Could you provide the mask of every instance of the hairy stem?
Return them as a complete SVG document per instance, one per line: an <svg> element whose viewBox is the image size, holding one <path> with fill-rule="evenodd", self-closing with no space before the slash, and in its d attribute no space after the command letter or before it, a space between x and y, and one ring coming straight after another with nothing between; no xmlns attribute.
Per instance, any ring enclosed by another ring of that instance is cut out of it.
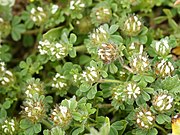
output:
<svg viewBox="0 0 180 135"><path fill-rule="evenodd" d="M48 121L44 119L40 122L43 124L49 129L53 128L52 127L52 124Z"/></svg>
<svg viewBox="0 0 180 135"><path fill-rule="evenodd" d="M112 79L102 79L97 82L99 83L123 83L121 81Z"/></svg>
<svg viewBox="0 0 180 135"><path fill-rule="evenodd" d="M155 123L155 125L154 126L158 129L160 130L166 135L168 134L165 129Z"/></svg>

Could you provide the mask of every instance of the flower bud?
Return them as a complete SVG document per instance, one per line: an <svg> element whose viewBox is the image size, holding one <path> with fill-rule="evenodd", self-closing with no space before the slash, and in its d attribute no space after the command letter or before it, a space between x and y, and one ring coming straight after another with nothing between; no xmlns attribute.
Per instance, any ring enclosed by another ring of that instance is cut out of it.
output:
<svg viewBox="0 0 180 135"><path fill-rule="evenodd" d="M133 15L131 16L125 21L123 29L124 33L129 36L135 36L139 34L141 32L143 24L142 23L136 15Z"/></svg>
<svg viewBox="0 0 180 135"><path fill-rule="evenodd" d="M137 73L141 73L149 70L150 66L149 68L150 63L148 58L146 54L143 54L143 47L141 44L140 48L140 52L138 54L134 54L131 59L130 61L130 65L134 72Z"/></svg>
<svg viewBox="0 0 180 135"><path fill-rule="evenodd" d="M115 61L118 55L115 47L116 46L114 46L111 44L104 44L104 42L98 50L98 54L100 58L100 59L104 61L104 63L108 64L114 61L114 59Z"/></svg>
<svg viewBox="0 0 180 135"><path fill-rule="evenodd" d="M41 95L44 93L43 90L43 84L39 82L41 81L38 79L35 80L33 77L32 79L28 80L28 82L25 93L28 99L29 98L34 98L32 97L36 94Z"/></svg>
<svg viewBox="0 0 180 135"><path fill-rule="evenodd" d="M107 32L104 28L102 24L99 28L95 29L93 33L91 33L90 38L92 42L92 44L98 45L102 45L100 44L104 43L108 41L108 36L109 36Z"/></svg>
<svg viewBox="0 0 180 135"><path fill-rule="evenodd" d="M153 116L152 112L149 110L142 108L144 109L139 109L137 113L136 114L136 123L137 123L139 127L143 128L148 129L152 127L155 120L155 116Z"/></svg>
<svg viewBox="0 0 180 135"><path fill-rule="evenodd" d="M2 18L0 16L0 27L1 25L0 30L0 44L1 42L1 38L5 38L6 37L10 34L11 30L11 27L10 22L6 21Z"/></svg>
<svg viewBox="0 0 180 135"><path fill-rule="evenodd" d="M61 106L57 105L56 105L54 109L52 110L51 117L52 122L53 120L54 125L59 126L63 128L67 127L70 123L72 119L72 117L67 107L60 105Z"/></svg>
<svg viewBox="0 0 180 135"><path fill-rule="evenodd" d="M42 7L38 7L36 8L32 8L30 12L31 14L30 18L31 18L34 23L39 26L43 24L46 20L47 16L43 8Z"/></svg>
<svg viewBox="0 0 180 135"><path fill-rule="evenodd" d="M154 110L158 110L157 111L162 113L163 112L170 111L168 110L172 109L173 105L173 97L168 94L166 90L165 92L161 92L156 94L153 98L153 99L152 103L154 108L156 109Z"/></svg>
<svg viewBox="0 0 180 135"><path fill-rule="evenodd" d="M44 100L44 96L36 96L38 97L34 97L30 99L30 98L24 102L23 111L21 112L23 115L23 116L32 121L35 122L41 121L46 115L46 108Z"/></svg>
<svg viewBox="0 0 180 135"><path fill-rule="evenodd" d="M110 8L108 3L106 2L101 2L95 6L92 10L90 15L91 17L92 23L96 25L97 26L104 23L107 23L111 20L112 16L112 12Z"/></svg>
<svg viewBox="0 0 180 135"><path fill-rule="evenodd" d="M162 76L163 77L168 76L172 75L171 74L174 70L174 68L171 62L169 61L165 61L164 59L162 60L158 63L157 64L155 68L155 70L156 74Z"/></svg>

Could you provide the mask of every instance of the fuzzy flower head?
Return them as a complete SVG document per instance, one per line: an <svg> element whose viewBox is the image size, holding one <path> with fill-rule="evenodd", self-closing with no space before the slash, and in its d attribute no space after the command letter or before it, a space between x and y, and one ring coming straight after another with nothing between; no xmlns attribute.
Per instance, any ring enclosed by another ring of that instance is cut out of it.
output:
<svg viewBox="0 0 180 135"><path fill-rule="evenodd" d="M162 60L158 63L157 64L155 67L155 71L157 75L159 75L163 77L168 76L170 76L174 70L174 68L173 64L169 61L167 61L163 59L164 60Z"/></svg>
<svg viewBox="0 0 180 135"><path fill-rule="evenodd" d="M70 8L69 6L70 10L80 10L84 9L86 5L85 4L82 0L70 0L70 6L69 4Z"/></svg>
<svg viewBox="0 0 180 135"><path fill-rule="evenodd" d="M61 89L67 86L66 80L65 76L63 76L58 73L56 73L55 77L53 79L52 87L59 89Z"/></svg>
<svg viewBox="0 0 180 135"><path fill-rule="evenodd" d="M2 133L3 134L8 135L12 135L16 134L16 129L17 131L16 127L17 129L17 123L15 119L6 119L3 123L1 127Z"/></svg>
<svg viewBox="0 0 180 135"><path fill-rule="evenodd" d="M34 98L32 97L36 94L41 95L44 93L43 90L43 84L39 82L41 81L38 79L35 80L34 78L29 80L28 81L28 82L25 93L27 98Z"/></svg>
<svg viewBox="0 0 180 135"><path fill-rule="evenodd" d="M1 42L1 38L5 38L6 37L10 34L11 30L11 25L9 21L5 21L4 19L0 17L0 27L1 25L0 30L0 44Z"/></svg>
<svg viewBox="0 0 180 135"><path fill-rule="evenodd" d="M162 57L167 56L170 52L172 48L169 44L169 38L165 37L167 38L164 38L159 41L154 41L151 45L155 50L157 54L158 55Z"/></svg>
<svg viewBox="0 0 180 135"><path fill-rule="evenodd" d="M138 110L136 114L136 121L137 125L141 128L149 129L153 126L155 119L155 115L154 117L151 111L144 108L142 108Z"/></svg>
<svg viewBox="0 0 180 135"><path fill-rule="evenodd" d="M106 44L104 43L99 47L98 52L98 56L99 56L101 60L103 60L104 63L108 64L116 60L116 59L118 55L118 53L115 46L111 44Z"/></svg>
<svg viewBox="0 0 180 135"><path fill-rule="evenodd" d="M72 119L72 116L68 108L64 106L60 105L56 105L54 109L52 110L51 115L51 119L54 125L59 126L63 128L67 127L70 123Z"/></svg>
<svg viewBox="0 0 180 135"><path fill-rule="evenodd" d="M113 94L113 98L116 100L121 101L125 101L132 100L136 99L141 92L140 87L138 86L134 83L130 83L132 82L128 83L124 86L125 85L121 86L121 85L114 89L115 90Z"/></svg>
<svg viewBox="0 0 180 135"><path fill-rule="evenodd" d="M112 12L110 7L108 3L106 2L101 2L95 6L92 10L90 15L91 17L92 22L97 26L100 24L107 23L111 20L112 16Z"/></svg>
<svg viewBox="0 0 180 135"><path fill-rule="evenodd" d="M135 15L130 16L126 21L125 21L123 29L124 33L129 36L135 36L139 34L141 32L143 24L142 23L139 18Z"/></svg>
<svg viewBox="0 0 180 135"><path fill-rule="evenodd" d="M93 33L90 34L90 39L92 43L93 44L98 45L102 45L100 44L104 43L108 41L108 37L109 37L108 33L104 28L102 24L99 28L95 29Z"/></svg>
<svg viewBox="0 0 180 135"><path fill-rule="evenodd" d="M34 122L37 122L44 118L46 115L46 107L44 101L44 96L39 96L41 97L37 96L39 97L34 97L25 101L24 104L22 113L24 117L25 117L30 120Z"/></svg>
<svg viewBox="0 0 180 135"><path fill-rule="evenodd" d="M11 71L7 70L5 66L5 63L1 61L0 62L0 84L4 86L8 85L14 82L14 77Z"/></svg>
<svg viewBox="0 0 180 135"><path fill-rule="evenodd" d="M33 22L37 25L39 26L43 24L46 20L47 15L46 14L43 8L42 7L38 7L36 8L32 8L30 12L30 17Z"/></svg>
<svg viewBox="0 0 180 135"><path fill-rule="evenodd" d="M142 73L148 71L150 69L149 64L150 66L150 62L146 54L143 54L143 47L141 44L140 48L140 52L138 54L134 54L131 59L130 64L131 67L135 73Z"/></svg>
<svg viewBox="0 0 180 135"><path fill-rule="evenodd" d="M163 91L165 92L160 92L156 94L153 98L153 99L152 103L154 108L155 108L155 110L162 113L165 112L170 111L168 110L172 109L173 105L173 97L170 95L169 95L167 91Z"/></svg>
<svg viewBox="0 0 180 135"><path fill-rule="evenodd" d="M81 79L82 81L80 82L85 82L83 81L87 82L92 83L96 82L99 78L99 73L97 69L93 66L89 66L89 68L88 66L84 72L83 70L83 73L81 75Z"/></svg>
<svg viewBox="0 0 180 135"><path fill-rule="evenodd" d="M55 42L50 42L50 41L46 39L47 40L41 41L39 43L38 48L41 55L47 55L49 56L51 60L58 60L64 58L67 54L67 50L64 44L60 43L61 42L57 42L53 41Z"/></svg>

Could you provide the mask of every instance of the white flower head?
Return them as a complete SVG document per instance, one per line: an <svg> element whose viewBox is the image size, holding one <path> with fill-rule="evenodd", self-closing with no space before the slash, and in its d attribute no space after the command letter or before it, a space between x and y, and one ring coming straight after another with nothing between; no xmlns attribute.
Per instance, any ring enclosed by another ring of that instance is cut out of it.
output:
<svg viewBox="0 0 180 135"><path fill-rule="evenodd" d="M65 106L60 105L56 105L54 109L52 110L51 117L52 120L55 125L59 125L60 127L64 127L68 126L68 125L71 121L72 117L70 113L68 108Z"/></svg>
<svg viewBox="0 0 180 135"><path fill-rule="evenodd" d="M173 106L173 100L174 100L172 96L167 93L167 91L162 92L158 93L157 93L154 97L152 102L155 109L160 112L165 112L170 110Z"/></svg>
<svg viewBox="0 0 180 135"><path fill-rule="evenodd" d="M67 86L66 80L65 76L63 76L58 73L56 73L55 77L53 79L52 87L59 89L61 89Z"/></svg>
<svg viewBox="0 0 180 135"><path fill-rule="evenodd" d="M13 119L9 119L11 120L5 120L3 125L1 126L3 133L7 134L12 135L15 133L15 127L16 129L15 125L16 127L15 120Z"/></svg>
<svg viewBox="0 0 180 135"><path fill-rule="evenodd" d="M161 75L162 77L169 76L170 76L173 71L174 71L174 67L172 63L169 61L167 61L163 59L163 60L160 61L155 68L156 68L156 73L157 75Z"/></svg>
<svg viewBox="0 0 180 135"><path fill-rule="evenodd" d="M71 0L70 3L70 8L71 10L75 10L78 9L76 10L83 9L85 7L85 3L82 2L82 0Z"/></svg>
<svg viewBox="0 0 180 135"><path fill-rule="evenodd" d="M95 82L98 78L99 74L96 68L92 66L91 67L87 67L85 72L84 70L83 73L81 75L81 79L86 81L87 82Z"/></svg>
<svg viewBox="0 0 180 135"><path fill-rule="evenodd" d="M148 129L152 127L153 125L153 121L154 123L155 118L151 112L151 111L145 109L141 109L137 112L136 117L136 121L138 125L142 128Z"/></svg>

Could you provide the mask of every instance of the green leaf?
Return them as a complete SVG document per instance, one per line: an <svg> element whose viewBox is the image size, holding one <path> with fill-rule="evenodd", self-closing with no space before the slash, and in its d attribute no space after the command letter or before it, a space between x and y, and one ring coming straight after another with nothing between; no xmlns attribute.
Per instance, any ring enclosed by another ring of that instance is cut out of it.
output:
<svg viewBox="0 0 180 135"><path fill-rule="evenodd" d="M68 52L70 57L73 58L77 57L76 56L76 50L77 49L73 48Z"/></svg>
<svg viewBox="0 0 180 135"><path fill-rule="evenodd" d="M39 124L35 124L33 127L35 133L37 133L41 132L41 124L37 123Z"/></svg>
<svg viewBox="0 0 180 135"><path fill-rule="evenodd" d="M24 35L23 38L23 45L26 47L32 47L34 43L34 39L32 35Z"/></svg>
<svg viewBox="0 0 180 135"><path fill-rule="evenodd" d="M159 114L158 116L157 114L156 121L158 124L163 124L165 121L163 117L165 116L163 114Z"/></svg>
<svg viewBox="0 0 180 135"><path fill-rule="evenodd" d="M0 120L2 118L6 118L7 117L7 113L5 109L2 107L1 106L0 115Z"/></svg>
<svg viewBox="0 0 180 135"><path fill-rule="evenodd" d="M167 9L163 9L163 11L167 16L168 18L172 18L173 16L171 12L171 10Z"/></svg>
<svg viewBox="0 0 180 135"><path fill-rule="evenodd" d="M34 131L33 127L31 127L26 130L24 132L25 135L34 135Z"/></svg>
<svg viewBox="0 0 180 135"><path fill-rule="evenodd" d="M147 134L148 135L157 135L158 133L157 129L155 128L153 128L149 130Z"/></svg>
<svg viewBox="0 0 180 135"><path fill-rule="evenodd" d="M168 19L168 22L170 26L171 26L174 31L175 29L175 31L179 29L179 27L177 23L172 19Z"/></svg>
<svg viewBox="0 0 180 135"><path fill-rule="evenodd" d="M110 130L110 131L109 135L118 135L118 131L113 127L111 125Z"/></svg>
<svg viewBox="0 0 180 135"><path fill-rule="evenodd" d="M147 88L143 88L144 91L150 94L154 93L154 89L149 87L145 87Z"/></svg>
<svg viewBox="0 0 180 135"><path fill-rule="evenodd" d="M118 69L116 65L113 63L112 62L109 66L109 69L112 74L113 74L117 73Z"/></svg>
<svg viewBox="0 0 180 135"><path fill-rule="evenodd" d="M89 91L87 95L88 100L89 99L93 99L95 96L97 92L97 88L96 85L92 87Z"/></svg>
<svg viewBox="0 0 180 135"><path fill-rule="evenodd" d="M86 55L81 55L79 58L79 64L82 65L83 65L90 62L91 61L91 57L90 57Z"/></svg>
<svg viewBox="0 0 180 135"><path fill-rule="evenodd" d="M43 135L50 135L50 131L48 130L43 130Z"/></svg>
<svg viewBox="0 0 180 135"><path fill-rule="evenodd" d="M132 77L132 81L133 80L137 82L141 80L142 76L140 75L135 75Z"/></svg>
<svg viewBox="0 0 180 135"><path fill-rule="evenodd" d="M81 92L86 92L90 90L91 86L87 84L81 84L79 89L80 89Z"/></svg>
<svg viewBox="0 0 180 135"><path fill-rule="evenodd" d="M123 38L119 35L111 35L110 37L110 41L115 43L118 44L122 43L123 42Z"/></svg>
<svg viewBox="0 0 180 135"><path fill-rule="evenodd" d="M125 128L128 123L126 120L120 120L122 121L117 121L112 124L111 126L115 128L116 130L120 130L124 129L124 126Z"/></svg>
<svg viewBox="0 0 180 135"><path fill-rule="evenodd" d="M143 88L147 86L147 82L143 79L145 78L141 78L140 82L137 84Z"/></svg>
<svg viewBox="0 0 180 135"><path fill-rule="evenodd" d="M72 135L78 135L84 131L84 126L82 126L73 131Z"/></svg>
<svg viewBox="0 0 180 135"><path fill-rule="evenodd" d="M180 90L180 80L178 76L179 75L174 75L176 76L170 77L170 76L165 78L161 83L162 89L167 90L174 93L180 93L179 88Z"/></svg>
<svg viewBox="0 0 180 135"><path fill-rule="evenodd" d="M46 103L53 103L53 97L51 96L46 96L44 100L45 100Z"/></svg>
<svg viewBox="0 0 180 135"><path fill-rule="evenodd" d="M59 127L55 127L51 129L51 135L65 135L65 131L64 131Z"/></svg>
<svg viewBox="0 0 180 135"><path fill-rule="evenodd" d="M142 93L142 96L145 101L149 101L151 98L149 94L144 91L140 92Z"/></svg>
<svg viewBox="0 0 180 135"><path fill-rule="evenodd" d="M13 39L13 40L17 41L21 39L21 35L24 31L25 32L26 29L25 28L24 24L16 24L18 22L14 22L16 23L14 24L12 24L11 35ZM13 23L13 22L12 21L12 23Z"/></svg>
<svg viewBox="0 0 180 135"><path fill-rule="evenodd" d="M75 119L77 121L81 121L82 116L83 115L78 112L72 112L73 119Z"/></svg>
<svg viewBox="0 0 180 135"><path fill-rule="evenodd" d="M158 18L157 16L154 20L156 24L159 24L165 21L166 19L167 21L167 17L165 16L159 16Z"/></svg>
<svg viewBox="0 0 180 135"><path fill-rule="evenodd" d="M33 124L30 120L26 119L22 119L20 122L20 127L21 129L25 129L29 128L33 126Z"/></svg>
<svg viewBox="0 0 180 135"><path fill-rule="evenodd" d="M115 25L111 25L109 29L109 33L112 34L114 33L118 30L119 26L120 25L113 24Z"/></svg>
<svg viewBox="0 0 180 135"><path fill-rule="evenodd" d="M104 125L100 128L100 135L109 135L110 129L110 122L108 117L106 117Z"/></svg>
<svg viewBox="0 0 180 135"><path fill-rule="evenodd" d="M56 27L58 28L53 28L48 31L43 35L43 39L53 40L58 39L60 38L61 32L63 27Z"/></svg>
<svg viewBox="0 0 180 135"><path fill-rule="evenodd" d="M155 79L151 76L144 76L145 81L150 83L154 82Z"/></svg>
<svg viewBox="0 0 180 135"><path fill-rule="evenodd" d="M9 109L11 107L11 103L13 103L8 100L3 103L3 107L6 109Z"/></svg>
<svg viewBox="0 0 180 135"><path fill-rule="evenodd" d="M71 33L70 36L70 43L74 44L76 42L77 38L77 36L73 33Z"/></svg>

